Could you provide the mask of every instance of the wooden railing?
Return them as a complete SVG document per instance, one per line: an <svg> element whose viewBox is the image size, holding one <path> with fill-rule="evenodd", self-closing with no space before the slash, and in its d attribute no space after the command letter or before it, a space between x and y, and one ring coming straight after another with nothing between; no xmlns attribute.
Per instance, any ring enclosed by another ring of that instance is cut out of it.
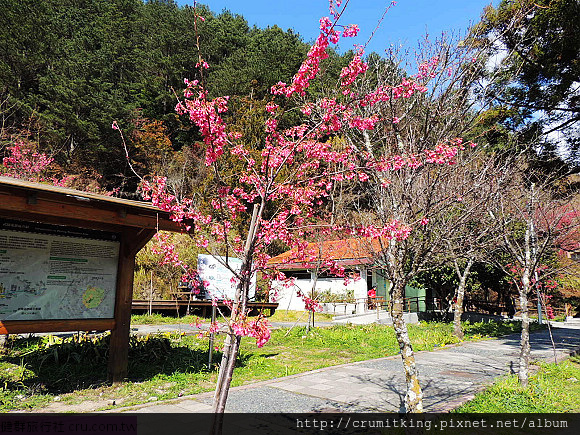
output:
<svg viewBox="0 0 580 435"><path fill-rule="evenodd" d="M464 301L464 311L482 313L493 315L506 315L519 316L521 311L518 299L515 299L513 303L500 302L474 298L466 298ZM537 302L532 300L528 302L528 311L531 316L537 316ZM565 308L551 305L552 312L556 316L565 314ZM542 310L542 314L545 319L546 314L543 307Z"/></svg>
<svg viewBox="0 0 580 435"><path fill-rule="evenodd" d="M517 300L515 306L510 307L509 304L483 300L484 299L466 298L464 302L464 311L481 313L493 315L510 315L519 316L521 312ZM403 298L403 311L407 313L410 312L436 311L443 312L453 310L451 302L445 299L437 298L428 298L421 296L417 297ZM382 297L376 297L374 298L368 298L367 306L367 310L381 309L391 311L393 302ZM531 300L528 304L528 310L531 316L537 316L537 303ZM553 314L556 316L565 314L565 308L552 306ZM545 319L546 314L542 308L542 313Z"/></svg>
<svg viewBox="0 0 580 435"><path fill-rule="evenodd" d="M340 301L326 302L320 302L325 306L330 307L330 311L335 314L350 314L355 311L357 313L384 310L391 312L392 306L392 302L383 297L369 297L367 298L360 298ZM420 312L427 311L444 310L446 306L446 301L436 298L432 298L428 299L420 296L418 297L403 298L403 311L407 313L412 312Z"/></svg>

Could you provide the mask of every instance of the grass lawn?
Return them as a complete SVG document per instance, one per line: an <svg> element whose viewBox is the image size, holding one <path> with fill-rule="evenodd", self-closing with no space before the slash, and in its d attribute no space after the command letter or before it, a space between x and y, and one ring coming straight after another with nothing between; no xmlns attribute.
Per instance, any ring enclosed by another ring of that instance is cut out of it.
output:
<svg viewBox="0 0 580 435"><path fill-rule="evenodd" d="M113 387L106 382L108 354L108 334L97 337L77 336L64 339L52 336L9 339L0 358L0 411L28 409L41 411L44 406L60 406L59 411L73 410L76 403L93 404L93 409L82 408L86 411L107 407L114 401L119 405L130 405L178 397L213 390L216 376L216 364L221 358L219 351L215 353L211 370L207 368L208 352L208 339L175 334L163 334L147 337L132 337L129 352L129 381ZM382 325L338 326L327 328L315 328L308 332L304 327L274 330L270 341L262 348L257 348L253 339L244 339L233 381L233 386L299 373L328 366L398 354L398 347L392 327ZM409 325L409 332L416 351L433 349L458 341L452 334L452 324L423 323L418 325ZM465 324L466 340L474 340L518 332L520 325L516 322Z"/></svg>
<svg viewBox="0 0 580 435"><path fill-rule="evenodd" d="M481 413L547 413L580 412L580 357L574 357L557 364L540 364L539 371L530 377L528 388L523 388L519 385L517 376L513 375L504 377L478 395L471 401L458 408L455 412Z"/></svg>

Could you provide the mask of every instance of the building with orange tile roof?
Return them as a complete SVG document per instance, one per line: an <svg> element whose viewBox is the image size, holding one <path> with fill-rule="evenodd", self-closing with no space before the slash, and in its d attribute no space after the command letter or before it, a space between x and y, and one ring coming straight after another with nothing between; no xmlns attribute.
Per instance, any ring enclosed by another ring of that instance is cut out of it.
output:
<svg viewBox="0 0 580 435"><path fill-rule="evenodd" d="M364 313L374 305L368 301L368 293L373 288L378 298L389 300L389 283L376 262L384 248L385 240L365 238L344 239L309 243L300 255L296 249L290 250L270 259L268 264L284 273L287 278L294 278L294 283L290 286L282 281L272 282L270 300L279 303L279 309L305 310L304 301L296 294L300 292L321 302L333 301L326 306L333 306L336 314ZM408 296L425 296L425 290L408 287ZM343 268L345 273L343 277L332 273L335 267Z"/></svg>

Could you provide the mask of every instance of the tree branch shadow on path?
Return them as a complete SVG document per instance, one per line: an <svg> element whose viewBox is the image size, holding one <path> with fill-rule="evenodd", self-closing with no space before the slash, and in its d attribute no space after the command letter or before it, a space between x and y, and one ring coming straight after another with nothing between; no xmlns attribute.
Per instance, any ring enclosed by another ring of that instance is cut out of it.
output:
<svg viewBox="0 0 580 435"><path fill-rule="evenodd" d="M495 359L488 361L474 358L467 368L452 364L439 368L430 363L422 364L418 360L419 376L423 393L424 411L434 412L452 409L470 398L485 386L490 384L499 376L514 373L514 360L507 362ZM357 399L349 402L349 406L359 412L405 412L404 398L405 394L405 382L401 366L400 372L389 376L366 374L354 376L357 381L381 389L379 393L372 394L373 402Z"/></svg>

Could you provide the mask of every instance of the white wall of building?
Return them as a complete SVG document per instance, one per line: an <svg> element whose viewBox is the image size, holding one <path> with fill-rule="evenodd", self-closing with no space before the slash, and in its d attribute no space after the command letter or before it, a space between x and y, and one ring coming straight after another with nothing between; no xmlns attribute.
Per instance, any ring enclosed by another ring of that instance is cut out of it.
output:
<svg viewBox="0 0 580 435"><path fill-rule="evenodd" d="M277 280L272 282L270 297L270 302L278 302L278 310L288 310L305 311L305 306L303 300L297 294L297 289L299 289L308 296L311 297L315 276L313 272L310 272L310 279L294 279L294 286L288 287L282 282ZM350 279L346 287L344 278L330 278L326 277L316 280L315 294L327 290L332 294L341 295L345 295L351 290L360 307L357 307L357 312L365 309L367 295L366 270L361 270L361 279Z"/></svg>

